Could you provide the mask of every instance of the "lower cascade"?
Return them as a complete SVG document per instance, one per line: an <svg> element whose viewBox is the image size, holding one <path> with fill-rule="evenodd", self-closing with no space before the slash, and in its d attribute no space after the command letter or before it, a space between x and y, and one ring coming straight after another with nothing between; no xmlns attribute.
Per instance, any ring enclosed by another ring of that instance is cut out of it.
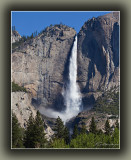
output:
<svg viewBox="0 0 131 160"><path fill-rule="evenodd" d="M76 35L72 50L70 59L69 70L69 80L66 87L63 90L62 94L64 98L64 103L66 107L66 109L64 111L60 112L54 111L50 109L39 108L40 112L50 117L57 118L59 116L64 122L65 123L70 119L78 114L82 109L82 100L79 87L76 81L77 81L77 37Z"/></svg>

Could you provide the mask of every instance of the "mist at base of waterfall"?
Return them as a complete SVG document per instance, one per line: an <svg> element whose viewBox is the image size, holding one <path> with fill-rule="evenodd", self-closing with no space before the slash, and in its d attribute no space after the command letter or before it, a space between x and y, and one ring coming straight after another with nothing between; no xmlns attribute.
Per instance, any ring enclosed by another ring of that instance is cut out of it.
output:
<svg viewBox="0 0 131 160"><path fill-rule="evenodd" d="M80 111L71 110L73 111L66 113L68 112L62 111L60 112L56 111L52 110L54 109L47 109L43 107L39 107L39 109L37 109L41 112L40 113L50 118L58 118L58 116L61 118L64 123L64 124L70 120L72 118L76 116L77 116Z"/></svg>

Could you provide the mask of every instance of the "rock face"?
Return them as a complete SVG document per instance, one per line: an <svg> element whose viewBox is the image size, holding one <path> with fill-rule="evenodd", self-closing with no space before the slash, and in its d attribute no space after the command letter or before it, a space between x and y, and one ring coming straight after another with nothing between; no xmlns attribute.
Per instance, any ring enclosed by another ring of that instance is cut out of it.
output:
<svg viewBox="0 0 131 160"><path fill-rule="evenodd" d="M118 120L118 123L120 123L120 119L116 116L114 116L107 114L99 113L91 111L84 111L80 113L75 117L73 118L67 123L67 127L72 129L72 127L73 129L76 123L78 125L78 129L81 130L83 123L85 126L88 133L89 131L89 130L91 122L92 117L94 117L97 128L97 130L101 129L104 133L105 131L105 123L108 118L109 122L109 123L112 130L114 130L116 121Z"/></svg>
<svg viewBox="0 0 131 160"><path fill-rule="evenodd" d="M52 108L55 110L62 111L65 107L63 101L62 91L66 82L68 78L69 60L76 32L74 29L64 25L56 25L48 27L40 34L36 37L32 39L28 40L18 47L13 50L12 57L12 81L20 85L25 87L30 93L32 97L32 106L39 107ZM113 12L106 15L91 19L86 22L85 23L78 34L78 76L77 80L79 84L83 99L84 108L86 108L93 104L98 97L106 90L119 85L119 12Z"/></svg>
<svg viewBox="0 0 131 160"><path fill-rule="evenodd" d="M12 39L12 43L14 43L18 41L22 38L20 34L16 31L12 31L11 37Z"/></svg>
<svg viewBox="0 0 131 160"><path fill-rule="evenodd" d="M73 29L64 25L54 25L56 26L51 26L46 28L40 35L30 40L25 42L19 47L14 50L13 49L12 58L12 81L13 81L18 84L25 87L32 95L32 104L36 107L49 107L58 110L62 110L64 106L63 107L63 102L62 91L64 84L66 81L68 74L69 59L72 47L76 33L77 32Z"/></svg>
<svg viewBox="0 0 131 160"><path fill-rule="evenodd" d="M83 94L83 100L84 106L92 104L103 91L119 85L119 12L113 12L106 15L98 17L99 18L93 18L87 21L82 27L78 35L78 80L81 90Z"/></svg>
<svg viewBox="0 0 131 160"><path fill-rule="evenodd" d="M25 128L26 127L26 123L28 120L31 113L33 114L31 115L35 118L37 110L36 112L35 108L31 105L31 97L28 93L22 92L12 92L11 97L12 95L11 99L12 97L12 112L15 113L16 117L17 115L18 120L21 125L21 127Z"/></svg>

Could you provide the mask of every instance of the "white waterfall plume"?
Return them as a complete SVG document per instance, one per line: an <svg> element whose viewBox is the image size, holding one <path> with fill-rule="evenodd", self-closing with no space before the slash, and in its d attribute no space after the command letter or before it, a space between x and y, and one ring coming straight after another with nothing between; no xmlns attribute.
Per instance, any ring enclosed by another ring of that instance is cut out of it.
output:
<svg viewBox="0 0 131 160"><path fill-rule="evenodd" d="M77 37L76 35L72 50L70 59L69 70L69 82L67 84L66 88L64 88L62 93L64 98L64 103L66 107L65 111L60 112L54 111L50 109L46 109L44 111L42 106L42 108L39 108L40 112L50 117L58 118L57 117L59 116L64 122L64 123L68 121L71 118L77 115L82 109L82 102L81 95L79 89L79 87L76 81L77 81Z"/></svg>
<svg viewBox="0 0 131 160"><path fill-rule="evenodd" d="M69 82L66 89L64 90L63 94L65 101L66 108L65 113L66 120L67 119L69 119L76 115L81 111L82 107L82 102L81 95L79 89L79 87L76 81L77 81L77 37L76 35L75 39L71 54L70 60L69 71Z"/></svg>

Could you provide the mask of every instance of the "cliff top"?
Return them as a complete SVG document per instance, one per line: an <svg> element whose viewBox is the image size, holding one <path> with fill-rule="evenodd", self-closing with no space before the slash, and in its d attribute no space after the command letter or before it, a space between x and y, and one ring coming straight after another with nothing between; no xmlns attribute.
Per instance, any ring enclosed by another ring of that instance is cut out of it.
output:
<svg viewBox="0 0 131 160"><path fill-rule="evenodd" d="M116 23L116 21L119 25L119 13L118 11L116 12L112 12L105 15L100 16L95 18L95 17L92 18L87 20L81 28L79 34L80 36L82 33L82 32L87 30L88 29L92 31L95 31L96 29L101 27L104 28L106 27L113 28L114 23Z"/></svg>
<svg viewBox="0 0 131 160"><path fill-rule="evenodd" d="M63 36L65 32L69 33L67 32L73 32L71 31L76 32L75 29L66 25L60 24L52 25L51 23L51 25L47 27L41 32L40 33L39 35L50 36L56 35L59 36Z"/></svg>
<svg viewBox="0 0 131 160"><path fill-rule="evenodd" d="M15 29L14 31L12 31L11 35L12 39L12 43L18 42L22 37L21 36Z"/></svg>
<svg viewBox="0 0 131 160"><path fill-rule="evenodd" d="M52 37L58 40L62 40L62 41L66 39L69 39L75 36L76 32L75 29L72 28L66 25L61 24L57 24L55 25L51 25L47 27L43 30L36 36L35 37L31 36L26 38L25 36L23 39L23 36L20 42L16 44L15 42L13 45L13 50L12 52L16 51L17 48L19 50L20 48L17 47L21 47L21 49L26 46L27 45L33 45L33 43L37 43L37 42L40 38L43 42L43 38L44 40L45 38L49 40ZM16 30L16 34L18 33Z"/></svg>
<svg viewBox="0 0 131 160"><path fill-rule="evenodd" d="M117 10L116 12L112 12L102 16L96 17L99 18L115 18L118 22L119 20L119 12Z"/></svg>

